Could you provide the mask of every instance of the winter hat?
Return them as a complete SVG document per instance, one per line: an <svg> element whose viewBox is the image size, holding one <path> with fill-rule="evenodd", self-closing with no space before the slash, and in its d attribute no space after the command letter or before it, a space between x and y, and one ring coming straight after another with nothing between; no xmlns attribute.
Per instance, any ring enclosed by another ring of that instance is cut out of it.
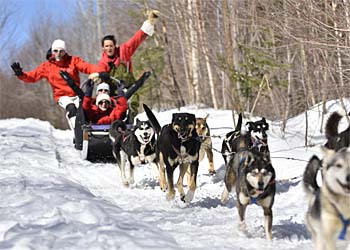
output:
<svg viewBox="0 0 350 250"><path fill-rule="evenodd" d="M66 50L66 46L64 41L59 39L58 39L54 41L51 48L52 48L52 51L59 48L65 50Z"/></svg>
<svg viewBox="0 0 350 250"><path fill-rule="evenodd" d="M102 93L98 95L96 99L96 103L98 106L99 102L101 102L102 100L106 100L110 102L108 103L111 103L110 96L107 94Z"/></svg>
<svg viewBox="0 0 350 250"><path fill-rule="evenodd" d="M103 82L98 85L96 90L97 92L101 90L106 90L110 91L110 88L108 84L104 82Z"/></svg>

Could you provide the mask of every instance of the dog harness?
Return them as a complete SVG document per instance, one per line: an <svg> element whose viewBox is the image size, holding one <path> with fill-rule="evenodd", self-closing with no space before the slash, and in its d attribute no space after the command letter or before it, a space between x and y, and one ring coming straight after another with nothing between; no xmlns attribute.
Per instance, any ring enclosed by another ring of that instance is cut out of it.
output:
<svg viewBox="0 0 350 250"><path fill-rule="evenodd" d="M347 229L350 224L350 219L345 219L340 213L339 216L343 224L343 228L339 236L340 241L341 240L345 240L346 235L347 233Z"/></svg>
<svg viewBox="0 0 350 250"><path fill-rule="evenodd" d="M343 228L338 237L339 240L345 240L347 232L347 229L350 224L350 218L346 219L339 211L334 204L331 203L333 207L337 213L340 219L343 224ZM317 191L316 196L320 196L320 192L318 189L318 193Z"/></svg>

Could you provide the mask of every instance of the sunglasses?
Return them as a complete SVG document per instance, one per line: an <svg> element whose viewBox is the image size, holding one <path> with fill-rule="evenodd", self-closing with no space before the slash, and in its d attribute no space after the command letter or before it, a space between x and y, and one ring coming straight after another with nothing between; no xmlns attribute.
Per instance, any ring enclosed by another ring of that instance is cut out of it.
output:
<svg viewBox="0 0 350 250"><path fill-rule="evenodd" d="M97 91L102 92L107 92L108 94L109 90L105 89L101 89Z"/></svg>
<svg viewBox="0 0 350 250"><path fill-rule="evenodd" d="M105 104L109 104L111 103L107 100L103 100L98 103L100 105Z"/></svg>
<svg viewBox="0 0 350 250"><path fill-rule="evenodd" d="M65 52L65 50L53 50L54 53L61 53Z"/></svg>

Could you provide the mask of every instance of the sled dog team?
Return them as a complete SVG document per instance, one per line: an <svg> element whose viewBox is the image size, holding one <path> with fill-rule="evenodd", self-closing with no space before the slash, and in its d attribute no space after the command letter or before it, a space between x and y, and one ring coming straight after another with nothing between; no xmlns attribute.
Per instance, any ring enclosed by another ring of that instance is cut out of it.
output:
<svg viewBox="0 0 350 250"><path fill-rule="evenodd" d="M197 184L197 177L199 162L203 160L206 154L209 163L208 174L215 174L210 130L207 121L208 115L204 118L199 118L189 113L173 113L171 123L161 127L156 117L148 106L143 105L148 121L136 120L136 126L130 131L121 121L117 121L112 124L110 131L110 137L113 143L113 153L120 169L122 182L126 187L134 183L134 167L138 164L149 164L159 170L159 183L162 191L167 191L166 199L171 200L175 198L174 171L179 165L179 174L176 185L181 200L188 203L193 199ZM303 186L309 198L309 208L306 215L306 223L315 243L315 249L336 249L336 241L343 238L346 245L350 239L350 152L349 148L350 134L350 127L338 134L338 124L343 115L335 111L329 118L326 125L326 133L327 143L322 147L323 159L313 156L307 164L303 177ZM267 239L272 240L272 227L273 215L272 208L276 191L276 181L275 170L271 163L267 137L269 126L265 118L254 122L250 121L242 128L242 117L240 113L236 128L225 135L221 150L226 166L224 181L225 186L221 196L221 201L224 205L229 200L229 193L235 190L236 196L236 202L240 223L239 228L245 231L245 213L248 205L255 204L262 207L264 215L264 226ZM322 175L322 186L317 185L316 178L319 171ZM130 177L125 176L126 161L130 167ZM185 194L183 183L186 173L188 190Z"/></svg>

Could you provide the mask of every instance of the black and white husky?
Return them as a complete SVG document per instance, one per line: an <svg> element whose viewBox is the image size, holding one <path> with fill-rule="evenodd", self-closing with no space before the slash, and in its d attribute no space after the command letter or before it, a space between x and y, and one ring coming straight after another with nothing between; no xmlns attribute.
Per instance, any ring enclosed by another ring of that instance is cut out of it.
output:
<svg viewBox="0 0 350 250"><path fill-rule="evenodd" d="M245 221L245 214L247 206L251 204L257 204L263 208L264 216L264 223L266 235L266 239L272 240L272 227L273 215L272 208L276 191L275 176L275 170L271 164L269 155L267 153L261 152L254 148L250 150L242 148L230 160L227 165L227 168L224 180L225 182L225 189L222 196L222 201L223 203L227 202L228 196L228 192L235 188L236 192L236 204L238 211L240 222L240 228L243 232L246 226Z"/></svg>
<svg viewBox="0 0 350 250"><path fill-rule="evenodd" d="M311 158L305 170L303 177L303 183L305 191L309 199L309 208L306 215L306 223L314 241L316 250L335 250L337 244L341 249L346 249L350 242L350 152L349 148L344 148L337 151L323 147L323 158L321 161L316 155ZM317 183L316 178L319 171L322 171L322 183L321 188ZM343 240L337 242L337 238Z"/></svg>
<svg viewBox="0 0 350 250"><path fill-rule="evenodd" d="M126 186L134 183L134 166L141 164L150 164L154 168L158 168L157 166L155 149L156 145L155 133L149 122L150 121L141 121L137 118L135 127L131 130L127 130L125 123L121 121L117 121L113 122L109 131L109 136L113 144L113 154L117 161L117 163L120 169L122 182ZM130 177L128 178L126 177L125 166L127 161L129 162L130 170Z"/></svg>

